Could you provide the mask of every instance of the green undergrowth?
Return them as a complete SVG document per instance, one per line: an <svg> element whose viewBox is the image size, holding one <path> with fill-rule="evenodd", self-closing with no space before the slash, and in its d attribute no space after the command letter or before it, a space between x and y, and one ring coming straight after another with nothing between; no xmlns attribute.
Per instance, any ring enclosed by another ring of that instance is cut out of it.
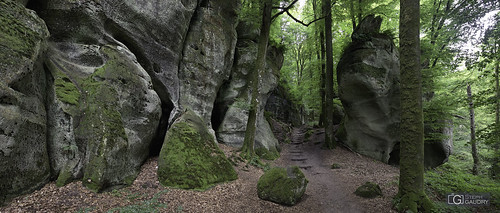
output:
<svg viewBox="0 0 500 213"><path fill-rule="evenodd" d="M490 179L487 174L481 173L476 176L471 174L472 162L472 156L465 150L460 149L455 150L456 154L451 155L448 162L434 169L430 170L425 173L425 182L427 195L437 201L435 207L435 212L493 212L494 209L500 209L500 182ZM447 195L451 193L465 193L478 194L489 193L491 196L491 206L467 207L462 207L452 206L447 204Z"/></svg>

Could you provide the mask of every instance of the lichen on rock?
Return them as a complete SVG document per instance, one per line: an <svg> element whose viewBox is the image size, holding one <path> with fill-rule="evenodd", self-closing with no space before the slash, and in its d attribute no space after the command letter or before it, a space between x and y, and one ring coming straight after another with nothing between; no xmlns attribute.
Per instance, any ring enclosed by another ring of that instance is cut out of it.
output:
<svg viewBox="0 0 500 213"><path fill-rule="evenodd" d="M280 204L290 206L295 205L301 199L305 192L307 185L308 181L298 166L294 166L292 167L284 168L276 167L269 170L260 177L257 186L257 192L260 199L267 200Z"/></svg>
<svg viewBox="0 0 500 213"><path fill-rule="evenodd" d="M162 185L176 188L205 190L215 184L229 181L237 179L237 174L229 161L224 154L214 142L214 138L209 132L204 121L192 111L188 110L177 120L174 123L167 133L165 139L158 161L158 174L159 180Z"/></svg>

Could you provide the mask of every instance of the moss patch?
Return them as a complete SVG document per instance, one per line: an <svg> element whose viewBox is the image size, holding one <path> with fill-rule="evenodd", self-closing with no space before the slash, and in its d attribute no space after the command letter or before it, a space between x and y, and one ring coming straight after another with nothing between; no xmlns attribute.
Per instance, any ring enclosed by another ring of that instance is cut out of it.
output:
<svg viewBox="0 0 500 213"><path fill-rule="evenodd" d="M65 103L71 104L74 105L79 105L80 93L77 88L73 83L68 77L67 75L62 72L57 72L54 80L54 83L56 95L59 100Z"/></svg>
<svg viewBox="0 0 500 213"><path fill-rule="evenodd" d="M158 165L158 174L161 185L178 188L206 190L215 184L237 179L237 175L229 160L225 156L224 154L214 142L214 139L206 127L204 122L193 111L187 111L167 132L163 146L160 153Z"/></svg>
<svg viewBox="0 0 500 213"><path fill-rule="evenodd" d="M8 60L21 57L31 58L36 51L37 43L41 41L47 34L44 22L40 19L26 10L23 5L22 5L16 1L8 0L4 0L0 2L0 63L3 63L13 65L16 60Z"/></svg>
<svg viewBox="0 0 500 213"><path fill-rule="evenodd" d="M66 168L61 170L58 177L56 181L56 186L61 187L71 182L72 180L72 174L70 169L66 169Z"/></svg>
<svg viewBox="0 0 500 213"><path fill-rule="evenodd" d="M259 198L270 201L285 205L291 206L296 204L302 197L306 189L308 181L298 166L294 166L286 169L284 168L276 167L269 170L263 175L260 178L257 185L257 190Z"/></svg>
<svg viewBox="0 0 500 213"><path fill-rule="evenodd" d="M366 198L374 198L378 196L382 196L382 192L380 186L377 184L370 182L366 182L366 183L359 187L358 187L354 193L358 196Z"/></svg>
<svg viewBox="0 0 500 213"><path fill-rule="evenodd" d="M280 156L279 152L275 149L273 149L269 150L263 147L258 147L260 148L255 149L256 154L261 158L267 160L275 160L280 157Z"/></svg>

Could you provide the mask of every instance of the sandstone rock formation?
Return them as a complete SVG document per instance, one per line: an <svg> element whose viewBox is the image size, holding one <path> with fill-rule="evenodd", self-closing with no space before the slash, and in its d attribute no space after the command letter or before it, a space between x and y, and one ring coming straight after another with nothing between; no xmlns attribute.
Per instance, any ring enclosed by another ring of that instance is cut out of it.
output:
<svg viewBox="0 0 500 213"><path fill-rule="evenodd" d="M400 120L399 91L399 55L391 37L378 33L382 21L381 17L367 16L354 32L352 37L353 41L346 49L339 62L337 69L337 78L339 86L339 96L346 114L344 118L343 127L345 131L341 129L337 137L353 150L381 161L388 162L390 153L399 141L399 124Z"/></svg>
<svg viewBox="0 0 500 213"><path fill-rule="evenodd" d="M204 3L196 12L192 21L191 28L187 35L179 72L180 86L180 103L181 107L191 109L203 118L212 134L216 136L212 129L211 120L214 103L219 89L225 81L227 81L231 73L237 36L236 32L237 18L236 10L238 1L212 0L209 5Z"/></svg>
<svg viewBox="0 0 500 213"><path fill-rule="evenodd" d="M12 0L2 0L0 4L0 203L16 195L30 191L42 186L49 180L50 172L49 157L47 151L47 143L46 138L47 122L45 106L45 75L42 64L49 34L43 20L38 17L35 12L24 8L24 6Z"/></svg>
<svg viewBox="0 0 500 213"><path fill-rule="evenodd" d="M48 93L49 149L53 174L58 174L58 184L62 185L74 179L83 177L84 183L92 189L98 191L110 186L130 184L135 178L139 171L140 167L149 155L149 146L155 134L161 117L160 99L152 87L151 80L144 69L137 63L134 55L125 47L108 45L104 46L64 43L53 43L45 65L52 75L52 80L49 85L53 85Z"/></svg>
<svg viewBox="0 0 500 213"><path fill-rule="evenodd" d="M255 29L242 34L238 46L236 29L238 1L210 0L137 0L127 1L105 0L96 1L78 0L0 0L0 202L42 186L51 179L60 186L79 179L92 190L101 191L109 187L127 185L135 179L141 165L151 153L158 153L165 143L164 150L175 153L182 150L181 145L164 141L165 135L174 139L177 132L167 133L168 128L183 123L195 126L196 134L187 134L191 141L198 141L199 134L212 143L201 145L214 148L210 154L218 153L212 127L225 127L220 132L233 138L220 141L229 143L242 141L247 112L239 104L249 100L246 78L253 65L256 52ZM279 50L270 47L267 72L262 77L257 143L264 153L277 154L278 145L263 114L267 98L276 85L283 57ZM193 188L202 188L218 182L234 179L234 170L226 165L228 176L212 178L208 172L209 181ZM194 147L202 155L201 147ZM189 116L180 112L190 111Z"/></svg>
<svg viewBox="0 0 500 213"><path fill-rule="evenodd" d="M254 40L247 38L238 38L236 49L234 66L228 83L221 87L216 103L215 116L221 116L223 119L212 119L217 125L216 134L219 141L226 144L237 147L241 147L244 140L244 135L248 118L248 109L250 105L251 93L249 89L248 75L253 71L257 50L257 44ZM276 86L279 78L279 71L283 62L283 55L281 51L274 47L270 47L267 54L266 72L260 74L259 90L256 137L256 148L264 148L272 152L279 150L279 145L264 115L265 106L269 96ZM238 28L238 34L248 35L247 29ZM244 33L240 33L243 29Z"/></svg>
<svg viewBox="0 0 500 213"><path fill-rule="evenodd" d="M391 37L378 32L382 19L372 15L366 17L354 32L352 36L352 42L346 49L338 65L337 70L339 89L339 94L345 113L344 120L336 135L345 144L355 151L386 163L399 164L399 134L400 112L399 71L399 55ZM435 167L446 162L452 150L452 138L441 140L425 141L425 167ZM452 136L452 129L446 127L439 130L447 136Z"/></svg>

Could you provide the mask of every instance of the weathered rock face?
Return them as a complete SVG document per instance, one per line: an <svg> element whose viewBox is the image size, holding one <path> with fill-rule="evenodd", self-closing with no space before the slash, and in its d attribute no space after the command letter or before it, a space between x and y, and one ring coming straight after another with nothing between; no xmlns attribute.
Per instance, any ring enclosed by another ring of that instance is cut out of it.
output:
<svg viewBox="0 0 500 213"><path fill-rule="evenodd" d="M191 27L186 39L185 46L179 72L180 86L180 105L184 108L189 108L202 117L207 124L209 130L215 135L212 129L211 122L212 111L218 90L221 86L229 77L233 63L234 52L237 38L236 31L236 24L237 17L236 12L238 1L212 0L209 5L205 2L196 12L192 21Z"/></svg>
<svg viewBox="0 0 500 213"><path fill-rule="evenodd" d="M388 163L390 153L399 140L400 107L399 102L399 55L391 38L378 33L382 19L379 17L367 16L354 32L352 37L353 41L344 52L337 68L337 76L339 87L339 96L345 111L343 127L346 131L340 130L341 134L336 135L354 151Z"/></svg>
<svg viewBox="0 0 500 213"><path fill-rule="evenodd" d="M379 33L381 18L372 16L367 16L352 35L353 42L347 47L338 65L337 70L339 89L339 94L345 112L344 121L338 131L336 136L353 150L381 161L392 164L399 164L399 138L400 108L399 71L399 55L390 37ZM425 142L425 167L435 167L445 162L451 153L452 147L452 139ZM445 135L449 135L449 128L441 129Z"/></svg>
<svg viewBox="0 0 500 213"><path fill-rule="evenodd" d="M64 43L53 43L46 64L53 77L53 82L48 100L49 136L49 151L51 158L53 173L58 175L57 184L62 185L73 179L83 177L85 183L89 188L98 191L110 186L130 184L135 178L142 164L149 155L149 146L155 134L161 115L160 101L158 95L152 89L151 80L142 67L137 63L134 55L125 47L108 45L104 46Z"/></svg>
<svg viewBox="0 0 500 213"><path fill-rule="evenodd" d="M197 115L193 111L189 110L178 119L174 123L166 135L164 144L160 153L158 164L158 177L162 185L186 189L200 189L204 190L217 183L229 181L237 179L237 175L231 164L224 154L214 142L214 138L208 130L205 122Z"/></svg>
<svg viewBox="0 0 500 213"><path fill-rule="evenodd" d="M294 205L301 200L302 197L305 192L308 182L301 170L296 166L286 168L282 168L276 167L271 169L264 174L260 177L257 186L257 192L260 199L267 200L280 204L290 206Z"/></svg>
<svg viewBox="0 0 500 213"><path fill-rule="evenodd" d="M248 110L250 105L251 93L249 88L248 75L253 71L257 50L257 42L247 39L239 39L237 43L235 58L235 64L228 84L224 85L219 92L216 102L216 108L212 121L218 124L216 132L218 141L232 146L239 147L243 145L245 131L248 118ZM270 46L268 52L267 65L264 73L261 73L259 84L259 90L257 120L256 139L256 148L262 147L275 153L279 149L279 145L270 128L269 124L264 116L264 112L267 101L270 94L277 85L279 75L279 71L283 62L283 55L280 50ZM214 118L214 116L220 119Z"/></svg>
<svg viewBox="0 0 500 213"><path fill-rule="evenodd" d="M42 17L46 22L51 33L53 41L103 45L104 44L121 44L125 46L136 56L137 60L152 79L154 89L159 95L162 101L164 118L172 120L177 117L180 110L179 103L179 82L178 71L185 39L189 29L191 20L195 11L199 4L199 0L166 0L148 1L144 0L122 1L107 0L97 1L50 0L43 4L39 5ZM163 121L163 129L166 129L166 122Z"/></svg>
<svg viewBox="0 0 500 213"><path fill-rule="evenodd" d="M288 91L284 88L282 86L278 85L275 90L271 93L265 106L265 110L270 113L271 113L273 117L283 122L292 124L296 126L302 125L301 124L300 116L297 116L299 113L298 107L294 105L290 98Z"/></svg>
<svg viewBox="0 0 500 213"><path fill-rule="evenodd" d="M45 98L45 74L42 67L43 54L46 49L49 33L43 21L33 11L25 9L22 4L11 0L1 0L0 5L0 140L0 204L11 197L40 187L48 181L50 170L46 139L46 114L44 102Z"/></svg>

